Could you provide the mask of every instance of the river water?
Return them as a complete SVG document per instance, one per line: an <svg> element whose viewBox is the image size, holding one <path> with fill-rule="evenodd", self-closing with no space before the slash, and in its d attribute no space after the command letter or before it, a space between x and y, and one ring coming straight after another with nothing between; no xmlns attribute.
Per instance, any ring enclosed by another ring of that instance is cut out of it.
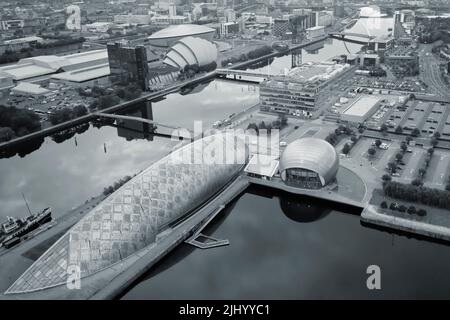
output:
<svg viewBox="0 0 450 320"><path fill-rule="evenodd" d="M171 253L126 292L123 299L205 298L414 298L450 298L450 277L446 277L450 266L450 249L445 245L394 235L362 226L357 212L330 204L254 188L234 201L206 232L230 240L230 246L206 250L195 249L183 244ZM127 175L135 174L169 152L176 143L164 137L143 138L142 130L132 131L110 126L98 128L91 126L86 131L60 143L47 137L39 149L26 155L0 159L0 218L26 215L26 207L21 194L25 195L33 211L51 205L56 218L93 196L98 195L107 186ZM210 127L212 123L244 110L258 102L258 88L252 85L216 80L195 89L191 94L171 94L164 100L152 103L153 118L158 122L192 129L194 120L203 120L203 127ZM329 39L321 48L313 52L302 51L303 62L327 60L339 54L356 53L362 46ZM361 18L349 31L361 33L369 27L373 35L385 34L393 20L385 17L380 25ZM380 265L382 274L382 290L371 291L366 288L366 268L373 264ZM291 56L276 57L271 64L259 70L278 74L291 66Z"/></svg>

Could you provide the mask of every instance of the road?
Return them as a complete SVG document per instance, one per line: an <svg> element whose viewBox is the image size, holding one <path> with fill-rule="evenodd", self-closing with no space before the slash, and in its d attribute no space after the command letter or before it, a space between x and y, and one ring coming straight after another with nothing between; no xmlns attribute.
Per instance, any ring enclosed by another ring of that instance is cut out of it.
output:
<svg viewBox="0 0 450 320"><path fill-rule="evenodd" d="M419 52L419 62L421 70L420 75L422 80L433 90L435 94L448 98L450 98L450 87L446 84L442 78L441 72L439 68L441 61L433 55L431 51L433 47L432 45L421 45Z"/></svg>

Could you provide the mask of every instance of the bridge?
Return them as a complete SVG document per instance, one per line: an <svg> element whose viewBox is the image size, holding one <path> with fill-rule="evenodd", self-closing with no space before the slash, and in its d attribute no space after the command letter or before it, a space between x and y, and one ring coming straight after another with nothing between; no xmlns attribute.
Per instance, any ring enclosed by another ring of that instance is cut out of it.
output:
<svg viewBox="0 0 450 320"><path fill-rule="evenodd" d="M175 136L172 132L171 137L177 137L183 139L188 139L192 140L195 138L192 130L187 129L178 127L170 126L171 125L162 124L153 120L134 116L121 115L115 114L104 113L100 112L97 112L93 115L102 118L109 118L117 120L128 120L141 122L146 123L152 125L156 129L159 125L159 127L163 127L175 130L178 132ZM188 132L190 136L188 137L181 135L180 134L180 130L184 130Z"/></svg>
<svg viewBox="0 0 450 320"><path fill-rule="evenodd" d="M359 44L365 45L366 44L371 40L376 38L377 37L365 34L364 34L348 32L329 32L329 36L332 38L349 42ZM347 38L349 37L354 37L352 38ZM359 38L360 39L355 39L355 38ZM363 39L367 39L368 40L363 40Z"/></svg>
<svg viewBox="0 0 450 320"><path fill-rule="evenodd" d="M242 78L243 76L248 77L257 78L261 80L260 82L265 80L272 76L271 74L256 72L249 70L224 69L223 68L221 69L216 69L216 73L218 77L229 79L228 76L232 76L233 78L231 79L235 80L251 82L259 82L255 80L243 79Z"/></svg>

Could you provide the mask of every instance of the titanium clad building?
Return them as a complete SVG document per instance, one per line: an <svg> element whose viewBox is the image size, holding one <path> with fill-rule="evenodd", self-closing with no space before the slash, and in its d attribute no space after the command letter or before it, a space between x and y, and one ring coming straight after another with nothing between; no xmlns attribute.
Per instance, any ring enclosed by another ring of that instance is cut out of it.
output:
<svg viewBox="0 0 450 320"><path fill-rule="evenodd" d="M312 189L317 189L321 188L335 180L339 165L339 159L334 147L326 141L318 138L301 138L289 144L281 155L279 165L279 171L282 179L286 184L298 187Z"/></svg>
<svg viewBox="0 0 450 320"><path fill-rule="evenodd" d="M157 250L165 249L157 246L157 242L170 234L170 229L207 201L212 198L233 180L242 170L249 155L244 140L230 134L221 134L206 137L178 149L155 163L123 185L89 212L27 269L6 292L6 294L28 293L45 289L48 297L53 297L57 294L71 295L79 293L70 293L66 287L69 266L78 266L83 283L82 290L93 290L90 286L98 288L107 283L123 271L122 265L128 265L140 257L139 250L152 246ZM239 160L229 164L221 159L232 154Z"/></svg>
<svg viewBox="0 0 450 320"><path fill-rule="evenodd" d="M187 66L197 65L198 67L202 67L217 61L217 48L215 44L201 38L189 36L181 39L174 43L167 52L163 61L167 64L177 68L182 69Z"/></svg>
<svg viewBox="0 0 450 320"><path fill-rule="evenodd" d="M206 26L201 25L189 24L183 24L181 25L174 25L166 28L155 33L148 37L149 44L155 47L159 47L166 48L170 46L177 41L185 37L189 36L198 37L212 42L216 30Z"/></svg>

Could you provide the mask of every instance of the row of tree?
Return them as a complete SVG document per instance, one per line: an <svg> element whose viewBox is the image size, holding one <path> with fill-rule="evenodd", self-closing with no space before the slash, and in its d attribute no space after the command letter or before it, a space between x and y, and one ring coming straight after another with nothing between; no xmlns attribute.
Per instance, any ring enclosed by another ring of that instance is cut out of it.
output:
<svg viewBox="0 0 450 320"><path fill-rule="evenodd" d="M272 129L276 129L280 130L287 126L288 122L287 116L283 114L279 114L278 118L270 123L267 124L263 121L257 124L255 123L251 123L247 126L247 130L254 130L258 135L260 130L267 130L267 134L271 134L270 133Z"/></svg>
<svg viewBox="0 0 450 320"><path fill-rule="evenodd" d="M325 140L334 146L337 144L341 137L341 136L346 135L352 136L352 141L356 141L356 136L353 130L349 127L344 125L341 125L337 128L326 137Z"/></svg>
<svg viewBox="0 0 450 320"><path fill-rule="evenodd" d="M416 207L412 205L408 207L404 205L398 205L397 203L393 202L388 206L387 202L386 201L382 201L380 205L381 209L386 209L388 208L392 210L397 210L400 212L406 212L412 215L413 214L417 214L420 216L424 216L428 213L425 209L419 208L421 209L416 209Z"/></svg>
<svg viewBox="0 0 450 320"><path fill-rule="evenodd" d="M87 108L85 106L81 105L77 105L76 107L70 108L66 107L59 110L54 111L49 117L50 122L54 125L68 121L82 116L87 114L88 112Z"/></svg>
<svg viewBox="0 0 450 320"><path fill-rule="evenodd" d="M446 209L450 209L450 192L445 190L441 190L422 186L417 186L410 184L406 184L398 182L391 181L387 181L383 183L383 190L385 195L389 197L412 202L421 203L427 205Z"/></svg>
<svg viewBox="0 0 450 320"><path fill-rule="evenodd" d="M124 177L113 183L114 184L104 188L103 194L106 196L111 194L118 189L127 182L133 178L130 176L126 176Z"/></svg>

